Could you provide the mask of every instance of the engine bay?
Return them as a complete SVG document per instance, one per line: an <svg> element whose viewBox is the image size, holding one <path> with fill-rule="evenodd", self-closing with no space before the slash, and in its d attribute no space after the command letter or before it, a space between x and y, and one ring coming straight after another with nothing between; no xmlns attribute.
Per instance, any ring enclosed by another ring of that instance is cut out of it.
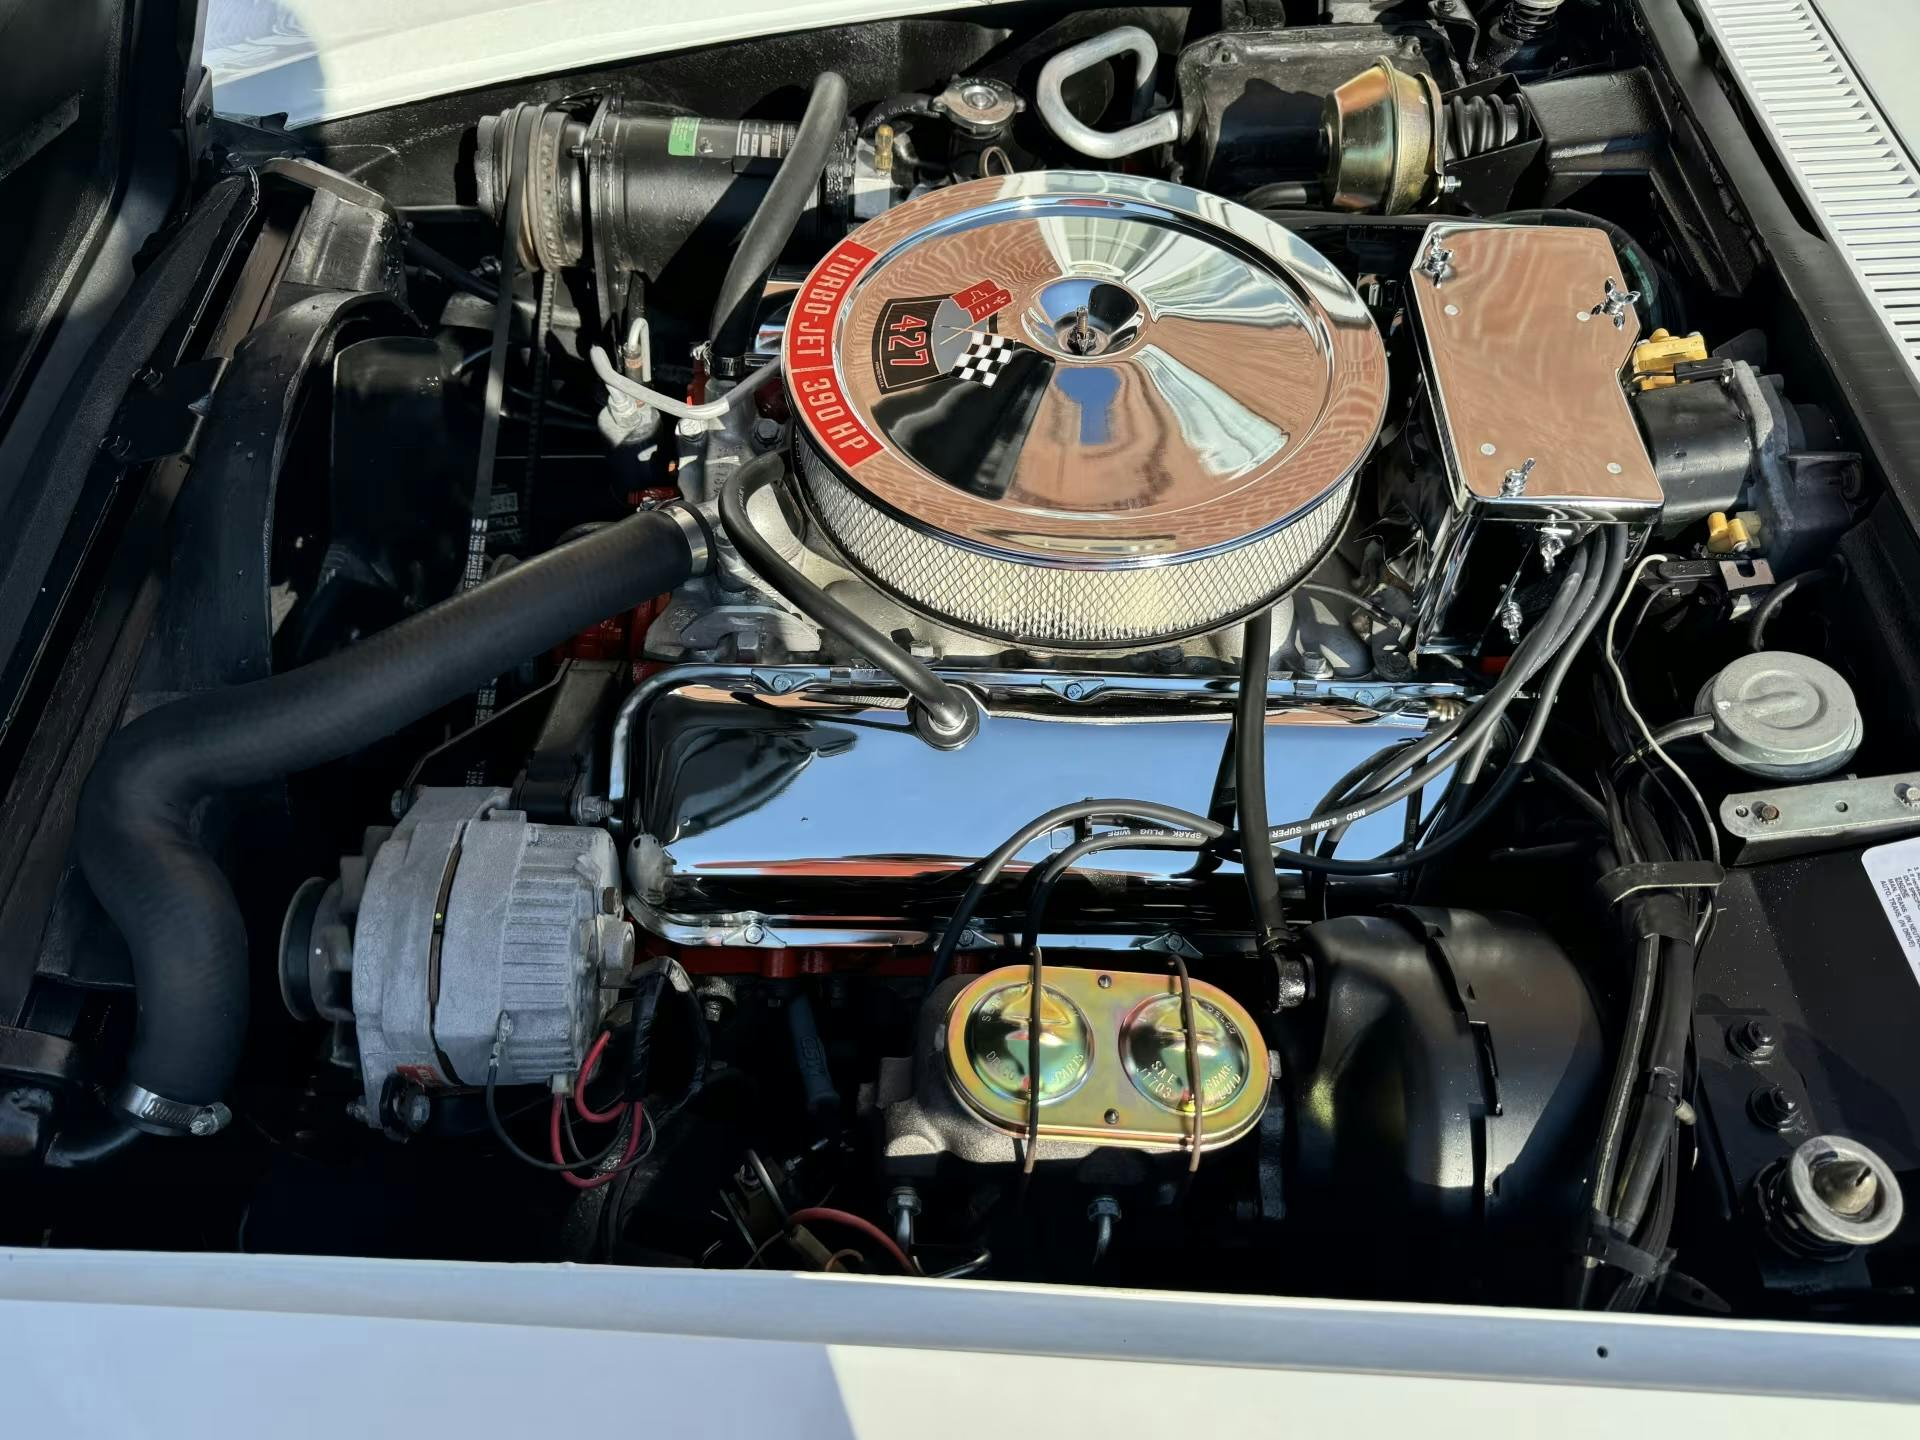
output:
<svg viewBox="0 0 1920 1440"><path fill-rule="evenodd" d="M1920 1165L1920 1069L1901 1037L1920 1009L1907 891L1920 866L1919 688L1902 617L1915 541L1645 25L1628 0L1247 1L1206 7L998 8L768 36L283 130L271 117L215 117L199 215L215 242L144 404L186 428L104 458L138 468L118 542L164 550L169 578L73 790L71 845L52 854L17 1027L0 1027L7 1243L797 1269L1240 1292L1853 1320L1909 1318L1920 1250L1901 1197Z"/></svg>

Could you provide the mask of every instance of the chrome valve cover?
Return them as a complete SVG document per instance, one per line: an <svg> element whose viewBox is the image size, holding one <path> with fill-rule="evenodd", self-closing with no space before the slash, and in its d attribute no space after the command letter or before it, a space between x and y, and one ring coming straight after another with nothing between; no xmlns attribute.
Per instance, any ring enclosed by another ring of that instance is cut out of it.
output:
<svg viewBox="0 0 1920 1440"><path fill-rule="evenodd" d="M626 829L629 903L645 928L674 943L754 946L919 945L956 872L995 849L1022 820L1050 808L1121 788L1135 798L1205 810L1228 729L1233 681L1195 678L943 671L980 698L986 714L979 735L956 752L933 752L904 723L899 695L884 678L842 671L677 667L646 681L627 698L615 736L612 785L616 822ZM1270 808L1276 821L1313 813L1332 778L1382 748L1418 735L1439 709L1457 702L1457 687L1275 680L1270 687L1267 731ZM1190 894L1191 855L1114 850L1089 859L1080 873L1136 876L1136 898L1147 907ZM1381 854L1404 839L1405 808L1398 805L1353 825L1339 852L1352 858ZM1015 859L1016 868L1035 863L1071 839L1064 831L1041 838Z"/></svg>

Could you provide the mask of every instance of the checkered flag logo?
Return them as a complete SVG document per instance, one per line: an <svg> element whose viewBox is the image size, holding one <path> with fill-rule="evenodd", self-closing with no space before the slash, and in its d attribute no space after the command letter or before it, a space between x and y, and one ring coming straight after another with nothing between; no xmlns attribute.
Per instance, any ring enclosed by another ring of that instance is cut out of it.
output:
<svg viewBox="0 0 1920 1440"><path fill-rule="evenodd" d="M999 374L1016 353L1012 340L999 334L985 331L970 332L968 344L949 374L990 387L994 384Z"/></svg>

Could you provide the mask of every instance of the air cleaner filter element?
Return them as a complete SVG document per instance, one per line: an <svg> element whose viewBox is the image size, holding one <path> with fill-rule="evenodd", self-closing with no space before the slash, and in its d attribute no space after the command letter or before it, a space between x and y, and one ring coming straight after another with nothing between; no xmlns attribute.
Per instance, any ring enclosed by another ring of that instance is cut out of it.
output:
<svg viewBox="0 0 1920 1440"><path fill-rule="evenodd" d="M1130 175L1045 172L968 182L908 202L858 230L815 267L793 302L782 353L801 432L798 466L807 503L832 542L879 587L943 623L1009 641L1079 648L1138 646L1217 628L1269 604L1305 575L1338 535L1359 467L1379 431L1387 390L1384 345L1356 292L1332 264L1285 229L1252 211L1189 188Z"/></svg>

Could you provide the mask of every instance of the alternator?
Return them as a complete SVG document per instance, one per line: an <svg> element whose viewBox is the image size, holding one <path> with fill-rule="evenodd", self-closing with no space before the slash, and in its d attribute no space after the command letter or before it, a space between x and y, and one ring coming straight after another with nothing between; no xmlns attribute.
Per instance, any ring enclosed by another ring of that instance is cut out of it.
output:
<svg viewBox="0 0 1920 1440"><path fill-rule="evenodd" d="M420 1091L485 1082L503 1015L511 1022L500 1053L499 1085L545 1083L578 1070L588 1039L634 961L634 932L623 912L617 851L604 831L528 823L502 789L424 789L396 828L370 830L362 856L343 859L340 879L308 881L293 898L281 937L282 996L297 1019L333 1019L356 1046L368 1124L414 1130Z"/></svg>

